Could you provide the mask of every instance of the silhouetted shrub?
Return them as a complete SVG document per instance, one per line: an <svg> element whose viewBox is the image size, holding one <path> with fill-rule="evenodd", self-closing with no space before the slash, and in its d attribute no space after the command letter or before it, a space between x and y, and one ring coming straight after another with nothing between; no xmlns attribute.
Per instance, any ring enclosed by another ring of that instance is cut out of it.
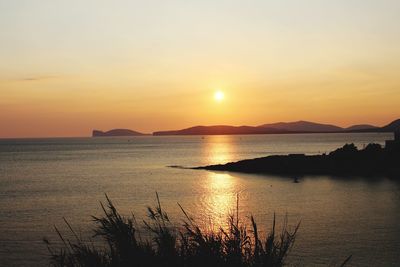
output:
<svg viewBox="0 0 400 267"><path fill-rule="evenodd" d="M379 144L373 143L369 143L364 149L363 151L366 153L372 154L381 153L383 150L382 146Z"/></svg>
<svg viewBox="0 0 400 267"><path fill-rule="evenodd" d="M258 266L268 267L283 266L287 256L294 244L299 225L298 223L292 232L288 230L287 219L284 220L280 234L276 233L275 214L273 221L272 228L266 238L261 239L255 219L251 216L249 224L245 224L238 216L230 215L228 219L228 227L224 229L220 227L217 231L205 231L186 213L184 209L180 206L185 218L182 227L173 226L167 214L162 209L157 194L157 207L148 209L148 220L144 221L147 236L152 237L146 240L142 240L134 216L127 218L120 215L111 201L107 196L107 207L102 206L104 213L103 217L92 217L95 223L94 236L104 239L104 246L96 246L78 236L68 222L65 221L75 240L73 241L66 239L56 227L56 231L63 245L57 247L44 238L51 257L51 266L68 267L77 266L81 267L154 266L174 266L240 267L252 267Z"/></svg>
<svg viewBox="0 0 400 267"><path fill-rule="evenodd" d="M356 146L352 143L350 144L346 144L342 147L337 149L329 154L330 156L337 157L350 157L359 152Z"/></svg>

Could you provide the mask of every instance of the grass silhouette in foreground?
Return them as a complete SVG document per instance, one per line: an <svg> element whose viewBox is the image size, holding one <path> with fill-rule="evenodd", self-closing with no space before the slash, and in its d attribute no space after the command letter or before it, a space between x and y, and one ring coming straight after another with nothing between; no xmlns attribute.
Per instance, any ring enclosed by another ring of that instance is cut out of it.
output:
<svg viewBox="0 0 400 267"><path fill-rule="evenodd" d="M74 241L68 240L56 227L55 229L62 242L62 247L56 247L46 239L44 239L51 256L51 266L94 266L98 267L107 266L203 266L210 267L214 266L223 267L265 266L272 267L284 265L286 258L294 243L299 227L298 223L293 231L289 231L287 225L287 219L284 220L281 231L277 235L275 215L273 221L272 228L265 239L261 239L255 220L252 216L248 225L238 218L238 201L236 215L228 215L228 226L225 230L222 227L215 231L203 231L178 203L184 215L183 225L179 227L173 226L167 214L162 208L157 194L157 204L155 208L148 207L148 220L143 220L144 228L149 239L142 240L138 225L133 214L130 218L122 217L106 194L107 206L101 204L104 212L103 217L92 217L96 225L94 232L94 237L101 237L105 242L105 246L99 247L90 242L82 240L76 233L68 222L64 219L74 238Z"/></svg>

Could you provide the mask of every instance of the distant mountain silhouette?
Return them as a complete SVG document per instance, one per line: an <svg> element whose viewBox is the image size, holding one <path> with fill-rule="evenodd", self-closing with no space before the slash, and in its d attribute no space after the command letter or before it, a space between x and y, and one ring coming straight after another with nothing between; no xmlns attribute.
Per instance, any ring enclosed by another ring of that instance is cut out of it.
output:
<svg viewBox="0 0 400 267"><path fill-rule="evenodd" d="M371 130L375 130L379 128L379 127L367 124L358 124L360 125L355 125L345 128L346 131L354 131Z"/></svg>
<svg viewBox="0 0 400 267"><path fill-rule="evenodd" d="M355 125L345 128L329 124L324 124L305 121L289 122L281 122L268 124L264 124L259 126L230 126L226 125L206 126L196 126L180 130L162 131L153 132L153 135L221 135L267 134L301 133L329 133L362 132L392 132L400 129L400 119L399 119L383 127L378 127L366 124Z"/></svg>
<svg viewBox="0 0 400 267"><path fill-rule="evenodd" d="M398 119L394 121L386 125L387 126L373 128L357 129L349 131L347 132L393 132L400 131L400 119Z"/></svg>
<svg viewBox="0 0 400 267"><path fill-rule="evenodd" d="M163 131L154 132L153 135L159 136L160 135L222 135L257 134L271 134L288 133L288 131L279 129L269 128L264 127L244 126L235 126L219 125L214 126L197 126L184 129L181 130Z"/></svg>
<svg viewBox="0 0 400 267"><path fill-rule="evenodd" d="M112 129L112 130L104 132L99 130L93 130L92 135L93 137L97 137L116 136L140 136L145 135L145 134L127 129Z"/></svg>
<svg viewBox="0 0 400 267"><path fill-rule="evenodd" d="M387 132L391 132L400 131L400 119L398 119L394 121L385 126L380 128L381 130L382 131Z"/></svg>
<svg viewBox="0 0 400 267"><path fill-rule="evenodd" d="M356 133L369 132L389 132L400 131L400 118L383 127L378 127L366 124L361 124L355 125L345 128L329 124L324 124L306 121L286 122L281 122L268 124L264 124L259 126L236 126L224 125L202 126L196 126L179 130L159 131L154 132L153 135L157 136L164 135L235 135L258 134L281 134L304 133L347 133L352 132ZM127 129L115 129L105 132L97 130L93 130L92 137L105 136L140 136L145 134Z"/></svg>
<svg viewBox="0 0 400 267"><path fill-rule="evenodd" d="M306 121L297 121L295 122L281 122L269 124L260 125L259 127L263 127L279 129L288 131L293 132L309 132L318 133L327 132L339 132L343 130L343 128L333 125L327 124L323 124Z"/></svg>

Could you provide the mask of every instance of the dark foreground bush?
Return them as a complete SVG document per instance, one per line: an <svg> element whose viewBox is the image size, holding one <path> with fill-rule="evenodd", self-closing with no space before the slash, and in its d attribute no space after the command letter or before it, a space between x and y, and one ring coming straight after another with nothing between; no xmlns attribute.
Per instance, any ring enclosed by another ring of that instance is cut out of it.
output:
<svg viewBox="0 0 400 267"><path fill-rule="evenodd" d="M67 239L56 229L63 245L57 248L46 239L44 240L51 255L51 266L91 266L95 267L110 266L172 266L217 267L284 266L286 258L294 243L299 224L290 232L287 227L287 219L284 220L281 231L277 235L275 225L275 215L270 233L263 239L260 237L256 222L252 216L247 225L238 218L238 214L229 216L227 229L221 228L216 231L206 231L199 227L181 206L185 218L182 227L174 227L168 216L162 209L157 194L157 207L148 209L148 221L143 221L146 236L152 237L143 240L138 229L134 216L127 218L120 215L111 201L107 196L107 206L102 206L104 213L103 217L92 217L95 223L94 236L104 239L104 246L100 247L79 237L67 221L65 221L74 237L72 241Z"/></svg>

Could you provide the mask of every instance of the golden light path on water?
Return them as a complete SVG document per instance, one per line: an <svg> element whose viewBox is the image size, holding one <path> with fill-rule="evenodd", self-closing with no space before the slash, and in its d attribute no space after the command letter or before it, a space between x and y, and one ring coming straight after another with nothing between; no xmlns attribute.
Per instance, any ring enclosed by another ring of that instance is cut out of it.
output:
<svg viewBox="0 0 400 267"><path fill-rule="evenodd" d="M202 184L204 195L202 200L202 204L205 210L205 224L213 228L221 226L225 228L227 221L228 215L235 212L237 195L239 193L239 189L236 178L227 173L217 172L207 172L206 180ZM235 147L230 136L207 136L205 140L206 144L203 152L207 160L207 164L220 164L232 161L232 156L234 153Z"/></svg>

